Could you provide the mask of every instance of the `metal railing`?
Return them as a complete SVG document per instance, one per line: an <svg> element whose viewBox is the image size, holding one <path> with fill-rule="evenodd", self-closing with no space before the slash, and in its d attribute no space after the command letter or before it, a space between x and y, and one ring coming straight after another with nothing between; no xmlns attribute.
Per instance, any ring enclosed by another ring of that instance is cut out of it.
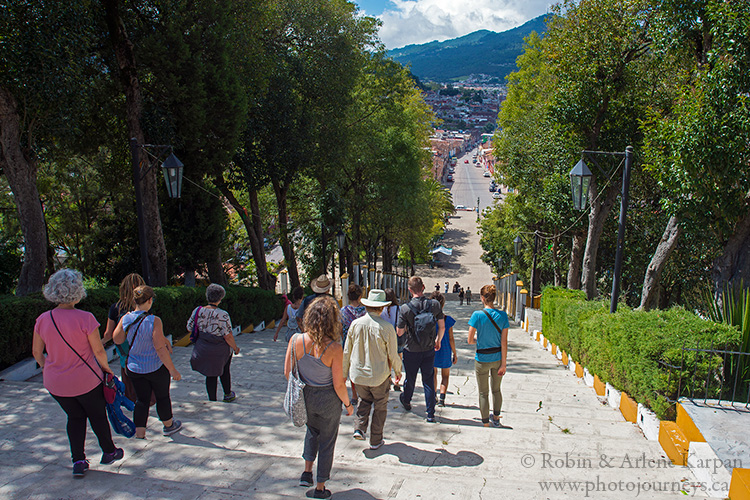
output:
<svg viewBox="0 0 750 500"><path fill-rule="evenodd" d="M663 361L658 362L668 370L667 386L669 394L663 395L673 403L683 397L694 401L702 399L704 404L728 404L734 407L739 406L750 410L750 353L716 348L711 341L709 348L701 348L700 342L693 348L683 346L680 357L680 365L673 365Z"/></svg>
<svg viewBox="0 0 750 500"><path fill-rule="evenodd" d="M495 284L497 293L496 300L499 308L505 311L511 319L515 320L518 314L517 309L521 299L519 298L521 288L518 284L518 273L511 273L500 277L495 277Z"/></svg>

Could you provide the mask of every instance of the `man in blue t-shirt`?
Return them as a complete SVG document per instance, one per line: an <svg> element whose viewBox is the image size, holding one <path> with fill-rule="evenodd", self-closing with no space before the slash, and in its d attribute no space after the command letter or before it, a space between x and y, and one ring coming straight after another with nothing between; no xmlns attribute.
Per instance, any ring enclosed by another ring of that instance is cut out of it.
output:
<svg viewBox="0 0 750 500"><path fill-rule="evenodd" d="M502 404L501 381L506 372L507 344L509 322L506 312L493 309L496 293L495 285L486 285L480 290L480 295L484 308L473 313L469 321L469 328L468 343L477 345L475 357L475 371L479 395L479 405L483 424L487 427L492 423L495 427L500 427L500 413ZM492 391L493 414L491 420L489 412L489 395Z"/></svg>

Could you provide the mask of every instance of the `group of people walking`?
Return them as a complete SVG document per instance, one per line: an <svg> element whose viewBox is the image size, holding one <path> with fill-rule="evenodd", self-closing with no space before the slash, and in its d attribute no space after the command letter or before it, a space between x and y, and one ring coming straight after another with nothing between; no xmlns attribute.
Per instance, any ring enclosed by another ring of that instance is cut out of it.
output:
<svg viewBox="0 0 750 500"><path fill-rule="evenodd" d="M312 283L316 294L301 316L296 316L294 325L301 330L292 335L286 352L284 372L287 379L295 362L300 377L305 384L304 393L307 417L303 456L305 466L299 481L300 486L316 486L306 492L309 498L329 498L332 492L324 487L330 477L336 441L343 407L349 417L356 413L352 438L363 441L369 437L369 449L378 450L385 444L384 433L390 389L400 390L402 370L407 374L398 400L406 411L411 410L417 375L421 375L428 424L435 422L435 407L445 405L450 369L457 359L453 327L457 321L443 312L445 297L437 289L428 299L422 278L412 276L408 283L411 300L399 306L392 290L371 289L366 299L362 297L362 288L352 284L347 292L350 304L339 310L337 302L327 293L330 283L324 275ZM480 290L484 309L473 313L469 321L468 343L477 345L474 364L479 394L479 407L482 425L499 427L502 402L500 384L506 369L508 318L506 314L493 308L496 291L494 285L487 285ZM351 397L345 386L347 378L352 383ZM437 367L441 372L441 384L437 390ZM318 463L315 478L312 469L316 459Z"/></svg>
<svg viewBox="0 0 750 500"><path fill-rule="evenodd" d="M311 282L313 294L305 298L301 288L292 291L282 321L274 336L276 341L282 323L288 326L284 372L287 379L294 362L305 385L304 394L307 417L303 456L305 464L299 483L310 488L307 497L328 498L332 493L324 487L330 476L343 406L347 416L356 413L352 437L362 441L368 438L371 450L382 448L390 389L400 391L399 404L410 412L418 373L421 377L426 407L426 422L435 422L435 407L445 405L450 369L458 361L453 330L456 320L442 312L445 299L438 289L429 298L424 295L424 282L416 275L409 279L410 300L400 305L393 290L372 289L364 299L361 287L352 284L347 292L350 304L340 310L336 301L328 293L332 284L325 275ZM99 336L99 323L92 314L74 307L86 296L81 273L65 268L53 274L44 288L44 296L57 306L37 317L33 338L33 355L43 370L44 385L68 416L67 431L75 477L82 477L90 466L84 450L87 419L96 435L102 452L101 464L110 464L124 457L124 452L114 444L105 408L104 387L113 374L103 346L113 339L118 352L127 395L136 401L133 416L136 438L146 438L149 407L155 404L165 437L180 431L183 424L173 416L170 394L170 381L182 379L171 358L172 349L160 318L151 314L155 293L138 274L129 275L121 282L119 300L110 308L104 335ZM195 308L185 324L195 344L190 367L205 376L208 400L217 401L218 381L222 384L224 402L234 401L230 370L232 355L241 352L233 337L229 314L219 307L225 295L223 287L212 283L206 290L207 305ZM502 403L501 380L506 371L508 315L493 308L496 293L494 285L486 285L480 293L484 308L473 313L469 321L468 344L476 344L475 364L481 419L484 426L499 426ZM347 378L351 383L351 398L346 386ZM401 392L402 371L406 374ZM312 468L317 459L316 477ZM441 376L439 387L437 368Z"/></svg>
<svg viewBox="0 0 750 500"><path fill-rule="evenodd" d="M51 276L43 291L45 298L57 306L38 317L34 329L32 351L34 357L43 370L43 384L68 416L67 431L73 464L73 477L83 477L89 465L84 449L87 419L97 437L102 453L101 464L110 464L124 457L123 449L115 446L107 417L104 387L114 374L109 365L104 346L113 339L118 353L125 396L134 401L133 419L136 439L145 439L150 406L154 405L165 437L181 431L182 423L173 417L170 390L171 380L179 381L182 377L171 359L172 345L165 333L161 319L151 313L155 298L154 290L146 284L140 275L133 273L123 279L119 291L119 299L109 310L105 334L100 338L99 324L94 315L75 307L86 295L81 272L62 268ZM226 292L220 285L210 284L206 291L207 305L195 308L185 326L192 333L195 344L191 360L191 367L205 376L208 400L217 401L217 383L220 378L224 394L223 402L231 402L236 397L231 388L230 364L232 355L240 352L232 336L231 321L227 312L218 307Z"/></svg>

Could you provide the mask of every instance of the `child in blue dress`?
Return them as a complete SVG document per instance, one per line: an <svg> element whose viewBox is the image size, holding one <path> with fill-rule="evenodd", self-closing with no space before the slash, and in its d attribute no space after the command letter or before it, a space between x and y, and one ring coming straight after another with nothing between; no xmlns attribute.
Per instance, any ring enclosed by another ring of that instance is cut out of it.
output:
<svg viewBox="0 0 750 500"><path fill-rule="evenodd" d="M445 315L445 334L439 350L435 354L434 362L435 372L435 387L437 387L437 369L440 368L441 378L440 388L437 402L437 406L444 408L450 373L450 369L457 360L453 330L456 320L449 315ZM439 292L433 292L430 298L439 302L442 310L445 303L445 297Z"/></svg>

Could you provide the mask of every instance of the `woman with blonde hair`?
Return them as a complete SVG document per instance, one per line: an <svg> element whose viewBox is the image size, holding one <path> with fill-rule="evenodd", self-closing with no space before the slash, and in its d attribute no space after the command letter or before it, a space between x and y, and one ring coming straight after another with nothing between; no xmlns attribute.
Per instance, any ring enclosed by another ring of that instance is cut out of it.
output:
<svg viewBox="0 0 750 500"><path fill-rule="evenodd" d="M496 289L494 285L486 285L481 288L480 295L484 308L473 313L469 321L468 343L477 345L475 357L475 371L479 395L479 404L482 421L485 427L489 427L491 421L493 426L500 427L500 414L502 405L501 382L506 372L507 347L509 323L507 313L493 308L496 295ZM489 392L492 393L493 414L491 420L489 410Z"/></svg>
<svg viewBox="0 0 750 500"><path fill-rule="evenodd" d="M343 349L341 343L342 324L337 302L330 295L323 295L315 300L306 309L304 315L305 333L295 335L289 342L285 358L284 373L287 379L295 361L300 377L305 383L304 396L307 415L307 428L305 437L303 457L305 461L305 466L299 482L300 486L310 486L314 485L312 472L315 459L318 459L316 487L307 491L307 498L330 498L331 492L324 487L330 476L341 414L341 404L345 406L348 416L353 414L353 406L347 393L343 371Z"/></svg>
<svg viewBox="0 0 750 500"><path fill-rule="evenodd" d="M32 354L42 368L44 386L67 414L67 432L72 456L74 477L83 477L89 466L84 450L87 419L96 436L103 454L100 464L109 464L124 457L123 450L114 445L106 413L103 389L104 373L112 374L99 335L99 324L92 314L75 308L76 304L86 296L81 273L68 269L61 269L52 275L43 290L44 296L47 300L56 304L55 308L42 314L37 318L33 334Z"/></svg>
<svg viewBox="0 0 750 500"><path fill-rule="evenodd" d="M138 287L146 284L143 278L137 273L130 273L121 282L119 288L119 300L110 307L108 314L106 329L102 339L102 344L106 346L109 341L112 340L114 331L120 320L124 315L136 309L136 304L134 298L134 290ZM135 401L136 397L132 383L127 375L127 371L125 366L129 348L126 340L122 345L115 345L118 354L121 372L120 377L125 386L125 394L128 399ZM155 404L155 400L152 395L151 401L151 405Z"/></svg>
<svg viewBox="0 0 750 500"><path fill-rule="evenodd" d="M163 435L168 436L180 431L182 425L180 421L173 418L169 391L170 377L176 381L181 380L181 375L174 366L163 330L163 324L160 318L150 313L155 295L151 286L138 286L134 291L135 310L124 315L115 329L113 339L116 344L123 344L126 340L130 346L126 361L127 373L133 384L136 394L134 421L136 428L136 438L145 439L151 393L155 393L157 413L163 424Z"/></svg>

